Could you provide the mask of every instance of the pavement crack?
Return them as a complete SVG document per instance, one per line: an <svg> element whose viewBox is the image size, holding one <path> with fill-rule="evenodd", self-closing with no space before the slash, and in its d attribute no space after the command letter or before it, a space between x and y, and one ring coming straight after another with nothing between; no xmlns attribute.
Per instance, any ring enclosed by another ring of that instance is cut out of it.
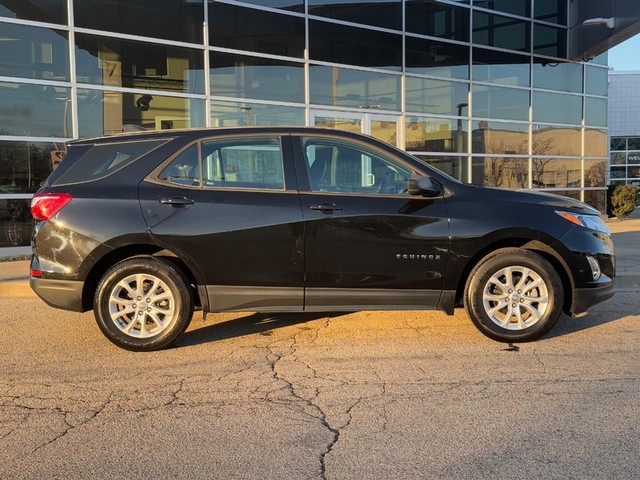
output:
<svg viewBox="0 0 640 480"><path fill-rule="evenodd" d="M77 424L73 424L68 421L69 412L65 411L58 407L54 408L52 411L63 416L63 420L66 426L66 428L61 432L55 434L54 438L40 445L31 451L28 455L32 455L38 451L56 442L67 435L70 432L94 420L98 415L104 411L111 402L113 396L113 392L110 392L108 398L93 412L85 419ZM51 429L52 432L55 432Z"/></svg>
<svg viewBox="0 0 640 480"><path fill-rule="evenodd" d="M542 365L543 369L543 373L547 374L547 368L545 363L544 363L535 349L533 349L532 352L535 357L540 364Z"/></svg>

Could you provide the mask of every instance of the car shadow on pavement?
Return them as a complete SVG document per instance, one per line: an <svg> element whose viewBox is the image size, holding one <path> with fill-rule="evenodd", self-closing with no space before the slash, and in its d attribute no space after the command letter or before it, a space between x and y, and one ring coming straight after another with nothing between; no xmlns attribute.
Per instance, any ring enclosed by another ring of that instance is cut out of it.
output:
<svg viewBox="0 0 640 480"><path fill-rule="evenodd" d="M598 312L578 318L573 318L563 313L551 331L545 335L542 339L551 339L576 333L581 331L598 327L621 319L625 315L613 314L606 315Z"/></svg>
<svg viewBox="0 0 640 480"><path fill-rule="evenodd" d="M323 312L321 313L256 313L187 331L178 342L177 347L190 346L249 335L258 334L269 336L273 330L324 318L333 318L344 315L344 313L331 313ZM193 323L197 324L198 318L194 317Z"/></svg>

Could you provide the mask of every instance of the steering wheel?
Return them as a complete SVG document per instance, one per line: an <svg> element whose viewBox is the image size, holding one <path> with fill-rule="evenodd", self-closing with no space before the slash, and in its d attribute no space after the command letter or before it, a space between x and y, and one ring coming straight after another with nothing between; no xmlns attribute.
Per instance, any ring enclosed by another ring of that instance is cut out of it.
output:
<svg viewBox="0 0 640 480"><path fill-rule="evenodd" d="M394 172L388 172L381 181L378 187L378 193L383 194L393 194L397 193L397 187L396 180Z"/></svg>

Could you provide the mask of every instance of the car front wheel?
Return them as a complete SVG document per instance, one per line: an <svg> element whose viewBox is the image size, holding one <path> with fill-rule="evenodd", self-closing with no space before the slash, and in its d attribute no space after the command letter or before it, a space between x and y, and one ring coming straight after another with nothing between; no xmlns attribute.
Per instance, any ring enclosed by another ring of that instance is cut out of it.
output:
<svg viewBox="0 0 640 480"><path fill-rule="evenodd" d="M193 315L193 298L187 281L182 273L170 263L155 257L135 257L119 262L106 272L99 283L94 300L94 313L98 326L110 341L122 348L135 351L149 351L165 348L173 344L186 329Z"/></svg>
<svg viewBox="0 0 640 480"><path fill-rule="evenodd" d="M552 265L543 257L535 252L514 248L506 248L493 252L480 261L471 273L464 292L464 305L471 319L480 331L494 340L505 342L521 342L534 340L546 334L553 326L561 314L564 297L563 285L558 274Z"/></svg>

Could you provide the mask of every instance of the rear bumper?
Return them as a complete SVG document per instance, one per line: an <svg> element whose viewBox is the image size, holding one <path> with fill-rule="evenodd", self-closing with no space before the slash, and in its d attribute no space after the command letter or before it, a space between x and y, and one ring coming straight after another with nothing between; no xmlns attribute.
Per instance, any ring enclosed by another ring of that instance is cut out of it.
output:
<svg viewBox="0 0 640 480"><path fill-rule="evenodd" d="M84 282L80 281L62 280L55 280L31 277L29 282L30 286L39 297L50 306L61 309L71 311L82 312L82 294Z"/></svg>
<svg viewBox="0 0 640 480"><path fill-rule="evenodd" d="M613 296L615 292L614 291L613 282L609 281L608 283L601 286L589 288L577 289L574 291L573 300L570 313L573 315L577 315L586 311L590 307L594 305L605 301Z"/></svg>

